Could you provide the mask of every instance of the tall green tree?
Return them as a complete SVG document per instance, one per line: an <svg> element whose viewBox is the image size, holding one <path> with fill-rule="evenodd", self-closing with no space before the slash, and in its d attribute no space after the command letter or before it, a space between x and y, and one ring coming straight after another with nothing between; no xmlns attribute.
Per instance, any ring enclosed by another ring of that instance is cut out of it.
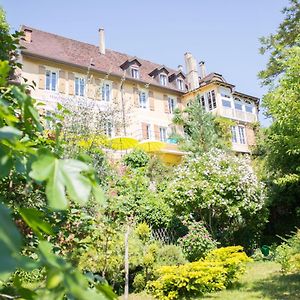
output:
<svg viewBox="0 0 300 300"><path fill-rule="evenodd" d="M265 171L265 178L267 178L270 186L270 221L268 227L268 233L273 235L287 233L295 228L295 226L300 226L300 131L300 16L300 4L298 0L291 0L289 7L284 8L283 12L285 16L276 33L262 39L262 53L270 52L270 57L265 70L259 74L263 84L269 86L269 91L263 98L263 105L266 115L272 119L272 125L264 131L264 138L260 146L264 154L263 158Z"/></svg>
<svg viewBox="0 0 300 300"><path fill-rule="evenodd" d="M273 83L277 76L285 71L285 67L283 63L286 51L287 50L295 46L300 46L300 5L299 0L290 0L290 7L285 7L282 11L285 17L283 21L279 26L276 33L260 39L262 45L259 51L263 54L268 53L270 54L269 60L265 69L259 73L259 77L261 78L264 85L268 85Z"/></svg>
<svg viewBox="0 0 300 300"><path fill-rule="evenodd" d="M184 130L184 135L180 137L181 145L184 150L194 154L199 153L203 153L208 151L214 148L225 148L226 143L222 136L224 130L220 124L220 118L216 123L216 118L210 113L205 112L198 99L193 100L189 106L183 111L176 110L173 120L174 124L183 126ZM229 126L228 129L229 132Z"/></svg>

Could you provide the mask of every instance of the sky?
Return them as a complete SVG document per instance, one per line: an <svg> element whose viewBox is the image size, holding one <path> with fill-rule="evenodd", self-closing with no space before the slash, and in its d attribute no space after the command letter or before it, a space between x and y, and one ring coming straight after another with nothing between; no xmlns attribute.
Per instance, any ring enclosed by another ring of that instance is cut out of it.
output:
<svg viewBox="0 0 300 300"><path fill-rule="evenodd" d="M288 5L288 0L188 0L183 1L175 0L129 0L125 1L117 0L87 0L83 1L59 0L44 1L32 0L0 0L0 4L6 12L8 22L13 30L18 29L22 24L67 37L92 44L98 45L98 28L103 27L105 30L106 48L136 56L176 69L179 64L184 65L184 52L191 52L198 61L205 61L207 71L221 73L229 83L233 83L238 91L261 98L268 90L261 87L257 73L265 67L268 57L259 54L259 38L275 32L283 17L281 10ZM265 127L268 123L260 112L260 120Z"/></svg>

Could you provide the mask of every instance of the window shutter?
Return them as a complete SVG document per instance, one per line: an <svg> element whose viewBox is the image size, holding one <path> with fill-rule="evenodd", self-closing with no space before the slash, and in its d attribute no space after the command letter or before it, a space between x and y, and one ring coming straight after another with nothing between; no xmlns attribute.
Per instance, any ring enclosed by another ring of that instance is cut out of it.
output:
<svg viewBox="0 0 300 300"><path fill-rule="evenodd" d="M133 90L134 106L136 107L140 107L139 102L139 93L138 89L134 87Z"/></svg>
<svg viewBox="0 0 300 300"><path fill-rule="evenodd" d="M170 113L169 109L168 96L166 95L163 96L164 104L164 109L165 113Z"/></svg>
<svg viewBox="0 0 300 300"><path fill-rule="evenodd" d="M154 134L155 140L159 140L158 141L160 140L160 131L159 126L154 124Z"/></svg>
<svg viewBox="0 0 300 300"><path fill-rule="evenodd" d="M96 79L94 80L95 86L94 84L95 94L95 99L97 100L101 100L101 91L100 89L101 83L100 79Z"/></svg>
<svg viewBox="0 0 300 300"><path fill-rule="evenodd" d="M95 93L94 78L92 77L90 77L88 85L88 94L87 92L88 98L94 99L95 97Z"/></svg>
<svg viewBox="0 0 300 300"><path fill-rule="evenodd" d="M149 91L148 95L149 97L149 104L150 110L154 111L155 109L155 104L154 106L155 101L154 99L154 95L152 91Z"/></svg>
<svg viewBox="0 0 300 300"><path fill-rule="evenodd" d="M59 73L59 91L60 93L64 93L66 92L65 89L66 84L65 81L65 75L66 75L64 70L60 70Z"/></svg>
<svg viewBox="0 0 300 300"><path fill-rule="evenodd" d="M149 124L145 123L142 123L142 139L145 140L147 139L147 125Z"/></svg>
<svg viewBox="0 0 300 300"><path fill-rule="evenodd" d="M74 73L70 72L68 73L69 89L69 93L70 95L74 95L75 91L74 82Z"/></svg>
<svg viewBox="0 0 300 300"><path fill-rule="evenodd" d="M40 65L39 68L39 81L38 88L41 89L45 89L45 77L46 69L45 67Z"/></svg>

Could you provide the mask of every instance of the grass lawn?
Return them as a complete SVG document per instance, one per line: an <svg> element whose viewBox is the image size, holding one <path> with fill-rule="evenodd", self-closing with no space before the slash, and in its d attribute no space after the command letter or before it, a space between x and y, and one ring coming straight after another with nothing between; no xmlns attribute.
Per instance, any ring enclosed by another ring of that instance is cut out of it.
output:
<svg viewBox="0 0 300 300"><path fill-rule="evenodd" d="M242 300L256 300L260 299L267 300L295 300L300 299L300 274L282 275L279 273L280 267L277 263L271 262L254 262L248 264L246 273L244 275L241 279L239 284L234 288L215 293L210 294L198 299L203 299ZM146 294L142 293L140 294L134 294L130 295L129 300L153 300L153 298Z"/></svg>

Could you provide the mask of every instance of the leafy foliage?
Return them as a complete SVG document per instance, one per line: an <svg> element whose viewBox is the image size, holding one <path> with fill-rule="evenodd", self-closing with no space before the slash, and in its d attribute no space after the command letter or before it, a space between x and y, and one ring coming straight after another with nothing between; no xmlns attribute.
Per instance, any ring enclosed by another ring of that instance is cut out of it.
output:
<svg viewBox="0 0 300 300"><path fill-rule="evenodd" d="M213 150L210 152L188 160L185 165L179 167L176 171L177 176L169 184L165 192L165 199L178 215L184 216L188 216L192 215L196 221L202 220L206 227L215 239L226 245L238 242L250 246L257 238L258 233L266 221L265 196L264 185L258 181L255 175L248 159L242 157L238 157L219 150Z"/></svg>
<svg viewBox="0 0 300 300"><path fill-rule="evenodd" d="M124 156L123 160L126 166L128 166L132 168L137 168L144 167L148 164L150 159L148 155L142 150L137 149L132 151L125 156Z"/></svg>
<svg viewBox="0 0 300 300"><path fill-rule="evenodd" d="M174 124L183 126L185 135L180 139L182 142L182 148L187 151L189 151L194 154L206 152L213 148L218 147L222 148L225 144L222 139L222 135L217 126L215 122L215 117L210 113L206 113L203 109L198 99L196 99L190 103L190 105L182 112L176 109L173 121Z"/></svg>
<svg viewBox="0 0 300 300"><path fill-rule="evenodd" d="M207 230L202 222L190 222L186 224L188 228L188 232L185 236L181 237L178 241L186 257L190 261L195 261L205 256L207 252L217 247L217 241L213 240L210 234Z"/></svg>
<svg viewBox="0 0 300 300"><path fill-rule="evenodd" d="M283 243L276 248L275 255L275 260L281 264L281 269L283 273L294 272L299 272L300 270L300 230L298 229L296 233L295 233L287 239L283 239L284 241Z"/></svg>
<svg viewBox="0 0 300 300"><path fill-rule="evenodd" d="M233 247L222 248L211 251L205 259L179 266L167 266L159 268L156 273L157 279L148 284L148 289L157 299L180 299L185 298L189 299L193 296L198 296L207 293L224 289L237 281L240 276L244 271L244 263L250 261L246 254L242 252L242 247L237 246Z"/></svg>
<svg viewBox="0 0 300 300"><path fill-rule="evenodd" d="M265 70L261 71L259 74L260 78L263 80L263 84L267 85L271 84L275 80L277 76L285 71L285 66L283 63L286 54L286 50L288 50L295 46L300 46L300 26L299 22L300 16L300 4L298 0L290 0L290 6L284 8L282 12L285 16L284 21L280 24L276 33L269 36L261 38L261 42L262 46L260 50L262 54L270 51L270 57Z"/></svg>
<svg viewBox="0 0 300 300"><path fill-rule="evenodd" d="M17 52L18 44L17 38L21 33L10 35L1 13L0 23L1 45L1 58L8 59L0 62L0 161L1 173L4 183L18 182L20 178L31 186L35 186L28 174L38 181L47 181L46 194L50 208L66 208L71 198L78 202L85 202L89 197L89 191L93 190L96 200L102 199L102 191L96 182L93 170L82 162L61 159L55 156L53 144L43 134L43 127L37 110L35 101L26 93L27 85L12 85L9 80L18 65L14 61ZM91 289L88 279L63 258L54 253L53 245L43 239L53 234L52 227L43 220L44 214L34 209L23 208L18 211L32 231L37 235L36 244L34 248L34 259L21 254L23 243L21 235L11 219L9 210L0 202L1 227L0 234L1 253L0 258L0 274L1 286L17 268L26 271L42 268L46 269L46 285L39 286L35 291L24 287L17 276L12 283L14 296L26 299L61 299L65 296L80 299L112 299L116 297L107 285L102 283L95 285ZM67 190L69 198L65 197L65 186ZM50 146L46 151L45 145ZM60 181L56 180L58 174ZM17 204L13 203L15 209Z"/></svg>

